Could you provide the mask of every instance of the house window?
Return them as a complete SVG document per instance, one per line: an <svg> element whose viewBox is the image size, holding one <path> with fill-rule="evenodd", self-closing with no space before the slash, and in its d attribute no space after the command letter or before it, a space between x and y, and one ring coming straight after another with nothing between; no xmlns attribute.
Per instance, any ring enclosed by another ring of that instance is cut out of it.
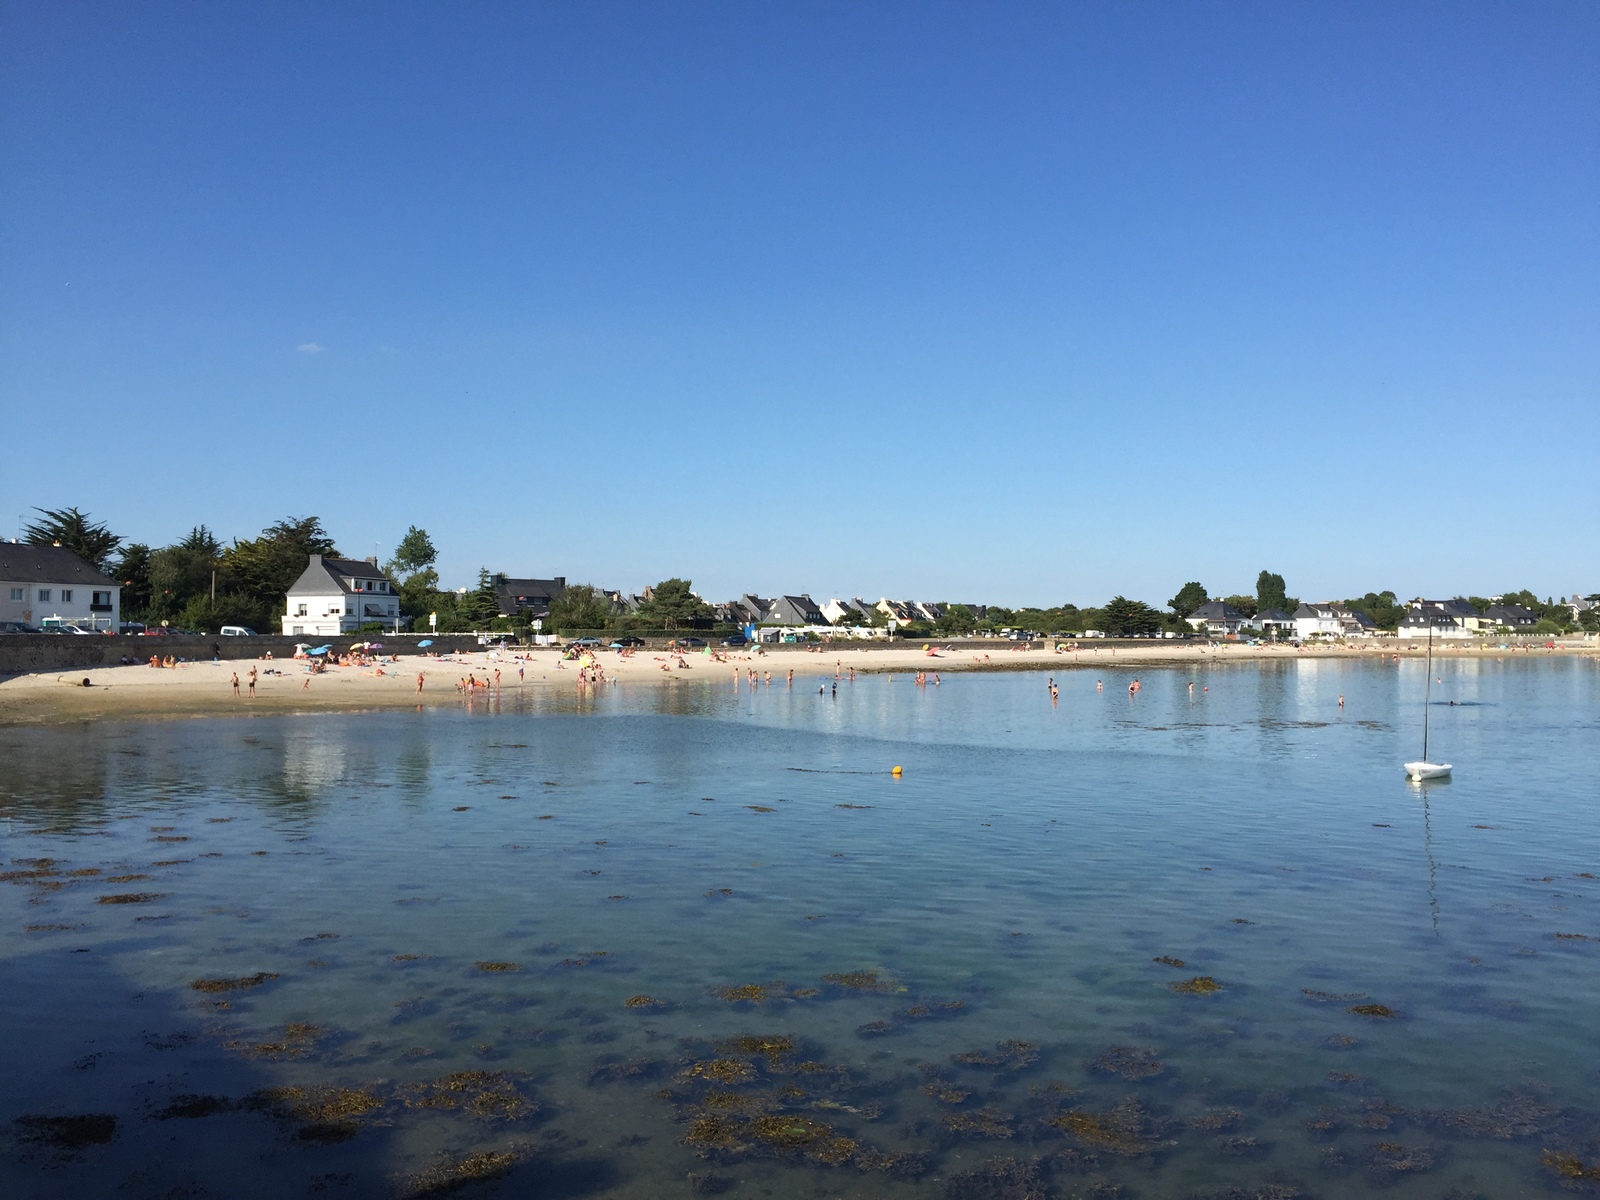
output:
<svg viewBox="0 0 1600 1200"><path fill-rule="evenodd" d="M302 603L297 606L296 616L304 617L308 615L307 608L307 604Z"/></svg>
<svg viewBox="0 0 1600 1200"><path fill-rule="evenodd" d="M63 589L61 595L61 601L64 603L70 603L73 598L73 591L70 589Z"/></svg>
<svg viewBox="0 0 1600 1200"><path fill-rule="evenodd" d="M51 599L51 589L45 588L38 589L38 600L43 603L48 603Z"/></svg>
<svg viewBox="0 0 1600 1200"><path fill-rule="evenodd" d="M10 600L19 602L25 600L25 588L14 587L10 589Z"/></svg>
<svg viewBox="0 0 1600 1200"><path fill-rule="evenodd" d="M111 593L104 591L97 591L92 593L92 604L96 606L103 606L111 604Z"/></svg>

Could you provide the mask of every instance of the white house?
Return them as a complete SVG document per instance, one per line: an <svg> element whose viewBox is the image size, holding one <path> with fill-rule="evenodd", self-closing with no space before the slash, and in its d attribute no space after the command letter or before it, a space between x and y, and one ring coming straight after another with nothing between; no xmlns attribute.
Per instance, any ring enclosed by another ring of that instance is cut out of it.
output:
<svg viewBox="0 0 1600 1200"><path fill-rule="evenodd" d="M847 599L831 598L820 607L823 614L831 624L839 624L842 618L848 617L851 624L865 625L870 623L869 605L861 598Z"/></svg>
<svg viewBox="0 0 1600 1200"><path fill-rule="evenodd" d="M117 632L120 619L120 586L71 550L58 546L41 546L0 542L0 625L12 623L44 629L67 625L85 630Z"/></svg>
<svg viewBox="0 0 1600 1200"><path fill-rule="evenodd" d="M290 587L287 596L287 610L282 619L282 633L287 636L329 637L357 631L363 623L379 622L388 627L399 628L398 596L393 585L380 571L375 557L359 560L334 559L312 554L305 572Z"/></svg>
<svg viewBox="0 0 1600 1200"><path fill-rule="evenodd" d="M1246 616L1221 600L1212 600L1202 605L1185 619L1195 632L1231 635L1235 635L1246 622Z"/></svg>
<svg viewBox="0 0 1600 1200"><path fill-rule="evenodd" d="M1334 603L1309 604L1303 602L1294 614L1295 635L1303 641L1315 637L1351 637L1372 635L1375 630L1374 624L1365 614Z"/></svg>
<svg viewBox="0 0 1600 1200"><path fill-rule="evenodd" d="M1293 635L1296 631L1295 617L1282 610L1268 608L1260 611L1246 622L1249 627L1269 635Z"/></svg>
<svg viewBox="0 0 1600 1200"><path fill-rule="evenodd" d="M1483 616L1468 602L1459 598L1448 600L1427 600L1418 598L1410 602L1407 612L1399 624L1398 635L1404 637L1427 637L1431 625L1434 638L1469 638L1486 626Z"/></svg>

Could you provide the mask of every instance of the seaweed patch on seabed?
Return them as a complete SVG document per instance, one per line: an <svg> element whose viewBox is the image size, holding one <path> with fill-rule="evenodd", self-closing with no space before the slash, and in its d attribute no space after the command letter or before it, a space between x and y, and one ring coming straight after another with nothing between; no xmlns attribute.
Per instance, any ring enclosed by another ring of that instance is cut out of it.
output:
<svg viewBox="0 0 1600 1200"><path fill-rule="evenodd" d="M1072 1109L1047 1120L1044 1124L1057 1128L1091 1149L1109 1152L1123 1157L1139 1157L1175 1143L1162 1138L1166 1124L1157 1120L1137 1097L1129 1096L1119 1101L1103 1112L1098 1113L1085 1109Z"/></svg>
<svg viewBox="0 0 1600 1200"><path fill-rule="evenodd" d="M712 993L718 998L729 1003L761 1004L771 1000L788 999L806 999L818 994L815 989L790 989L784 981L778 980L766 984L720 985L712 988Z"/></svg>
<svg viewBox="0 0 1600 1200"><path fill-rule="evenodd" d="M633 1010L643 1012L658 1012L668 1010L671 1006L670 1002L643 994L637 994L624 1000L624 1007Z"/></svg>
<svg viewBox="0 0 1600 1200"><path fill-rule="evenodd" d="M1015 1134L1012 1125L1013 1117L1002 1110L992 1107L983 1107L969 1111L946 1112L944 1119L946 1127L952 1134L997 1139L1010 1139Z"/></svg>
<svg viewBox="0 0 1600 1200"><path fill-rule="evenodd" d="M204 993L221 993L242 990L251 990L279 977L276 972L258 972L252 975L234 978L197 979L190 982L189 988Z"/></svg>
<svg viewBox="0 0 1600 1200"><path fill-rule="evenodd" d="M296 1126L296 1137L303 1141L330 1144L346 1141L359 1131L361 1118L383 1107L384 1100L372 1090L322 1085L300 1087L291 1085L258 1090L243 1099L240 1106L246 1109L265 1112Z"/></svg>
<svg viewBox="0 0 1600 1200"><path fill-rule="evenodd" d="M1115 1075L1130 1081L1138 1081L1155 1077L1166 1068L1153 1049L1120 1046L1111 1048L1088 1064L1091 1071Z"/></svg>
<svg viewBox="0 0 1600 1200"><path fill-rule="evenodd" d="M1225 990L1223 985L1210 976L1199 976L1187 980L1168 983L1166 986L1173 991L1181 994L1200 995L1211 994Z"/></svg>
<svg viewBox="0 0 1600 1200"><path fill-rule="evenodd" d="M949 1200L1044 1200L1049 1194L1044 1187L1038 1159L1024 1160L1011 1157L995 1157L984 1161L971 1170L952 1173L947 1179L945 1192Z"/></svg>
<svg viewBox="0 0 1600 1200"><path fill-rule="evenodd" d="M401 1194L411 1200L426 1200L455 1193L480 1182L499 1179L510 1173L522 1160L525 1153L520 1146L507 1151L479 1151L458 1157L445 1157L406 1180Z"/></svg>
<svg viewBox="0 0 1600 1200"><path fill-rule="evenodd" d="M519 1087L520 1072L469 1070L457 1072L432 1080L402 1085L397 1097L405 1107L455 1111L481 1120L514 1121L529 1118L539 1111L540 1105Z"/></svg>
<svg viewBox="0 0 1600 1200"><path fill-rule="evenodd" d="M834 987L848 991L878 993L886 993L894 991L896 986L893 980L882 977L878 972L869 970L855 972L826 974L822 976L822 981Z"/></svg>
<svg viewBox="0 0 1600 1200"><path fill-rule="evenodd" d="M116 1137L118 1119L112 1114L88 1113L56 1116L37 1114L20 1116L13 1121L20 1141L52 1149L64 1157L89 1146L109 1143Z"/></svg>
<svg viewBox="0 0 1600 1200"><path fill-rule="evenodd" d="M782 1158L833 1167L849 1165L908 1179L920 1176L927 1168L926 1156L916 1153L882 1151L864 1144L849 1130L794 1110L804 1107L848 1114L864 1122L882 1115L877 1105L853 1105L840 1100L857 1087L847 1069L798 1058L796 1040L787 1035L743 1036L711 1043L710 1050L721 1057L688 1059L676 1077L676 1084L657 1093L659 1098L675 1103L679 1117L689 1122L684 1142L704 1159L731 1160L749 1156ZM684 1043L691 1051L702 1044L691 1041Z"/></svg>
<svg viewBox="0 0 1600 1200"><path fill-rule="evenodd" d="M276 1060L307 1058L317 1047L317 1043L327 1037L327 1031L321 1027L311 1023L300 1022L287 1025L280 1040L256 1043L240 1040L230 1040L223 1043L223 1048L243 1054L251 1058Z"/></svg>
<svg viewBox="0 0 1600 1200"><path fill-rule="evenodd" d="M996 1044L994 1051L973 1050L952 1055L951 1061L965 1065L986 1067L1014 1071L1023 1069L1038 1061L1039 1054L1038 1046L1018 1040L1006 1040Z"/></svg>

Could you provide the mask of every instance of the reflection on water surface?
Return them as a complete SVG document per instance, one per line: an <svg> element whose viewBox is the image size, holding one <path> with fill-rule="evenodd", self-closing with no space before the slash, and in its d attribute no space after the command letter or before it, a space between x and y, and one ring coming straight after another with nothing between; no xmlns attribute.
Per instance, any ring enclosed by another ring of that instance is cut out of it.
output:
<svg viewBox="0 0 1600 1200"><path fill-rule="evenodd" d="M2 1187L6 1195L385 1195L1066 1197L1531 1196L1600 1185L1600 1110L1593 1045L1599 935L1593 769L1600 705L1594 661L1442 664L1432 737L1458 768L1455 780L1421 792L1399 775L1420 727L1421 665L1317 661L1200 672L1148 671L1130 699L1127 674L1068 672L1053 706L1041 675L947 676L938 688L872 676L817 695L815 678L754 693L681 685L445 711L0 730L0 808L6 828Z"/></svg>

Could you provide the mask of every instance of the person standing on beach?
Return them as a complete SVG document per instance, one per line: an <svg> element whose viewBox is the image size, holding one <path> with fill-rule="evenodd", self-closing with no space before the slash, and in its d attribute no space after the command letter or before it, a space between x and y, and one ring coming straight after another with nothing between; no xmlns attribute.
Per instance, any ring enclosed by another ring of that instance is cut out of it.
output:
<svg viewBox="0 0 1600 1200"><path fill-rule="evenodd" d="M250 698L254 698L256 693L257 676L258 672L256 667L253 664L248 674L248 693Z"/></svg>
<svg viewBox="0 0 1600 1200"><path fill-rule="evenodd" d="M240 681L237 672L232 674L232 689L235 699L239 698L240 690Z"/></svg>

